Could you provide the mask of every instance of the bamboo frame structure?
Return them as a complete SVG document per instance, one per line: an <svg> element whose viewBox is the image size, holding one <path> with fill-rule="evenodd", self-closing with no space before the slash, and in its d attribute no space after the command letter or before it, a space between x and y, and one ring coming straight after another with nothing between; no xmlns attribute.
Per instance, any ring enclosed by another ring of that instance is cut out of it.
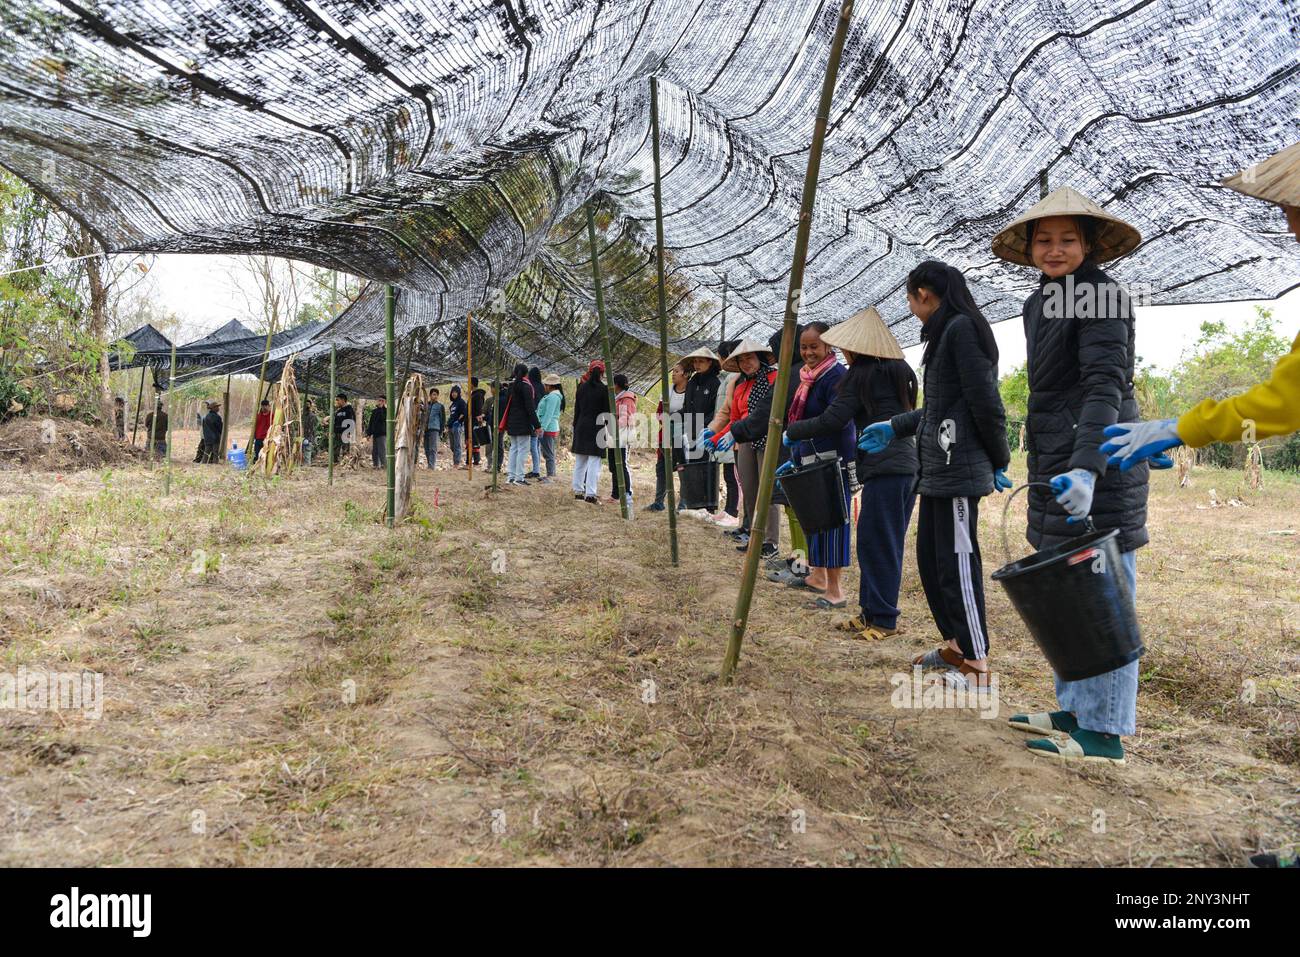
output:
<svg viewBox="0 0 1300 957"><path fill-rule="evenodd" d="M386 523L391 528L395 525L396 462L395 409L394 358L395 288L388 284L385 291L385 358L386 380L386 424L385 449L387 488L386 503Z"/></svg>
<svg viewBox="0 0 1300 957"><path fill-rule="evenodd" d="M651 134L654 180L653 186L656 230L657 297L660 339L661 401L660 425L662 464L666 490L671 562L674 567L679 563L675 485L672 450L672 421L670 415L671 384L669 379L664 254L664 243L657 78L651 76L650 81Z"/></svg>
<svg viewBox="0 0 1300 957"><path fill-rule="evenodd" d="M167 460L164 481L164 496L170 495L172 473L173 443L172 439L175 408L175 395L176 347L174 341L171 346L170 367L168 386L168 417L166 439L166 454ZM155 427L152 431L156 431L156 415L155 418Z"/></svg>
<svg viewBox="0 0 1300 957"><path fill-rule="evenodd" d="M821 158L840 61L853 12L854 0L843 0L830 49L814 127L805 176L791 272L786 300L777 379L774 387L767 436L767 453L764 458L753 514L757 524L770 507L779 456L775 452L780 441L794 349L795 328L802 295L802 286ZM723 683L731 683L739 658L758 570L763 536L755 533L750 539L720 678Z"/></svg>
<svg viewBox="0 0 1300 957"><path fill-rule="evenodd" d="M502 451L500 433L497 427L500 419L501 410L497 408L494 401L493 423L491 423L492 455L491 463L492 471L492 477L491 488L493 492L498 490L500 463L500 458ZM504 380L504 355L502 349L502 339L504 314L498 316L496 332L496 347L498 358L498 376L496 390L496 398L499 402L501 384Z"/></svg>
<svg viewBox="0 0 1300 957"><path fill-rule="evenodd" d="M132 446L134 447L137 439L140 413L144 386L147 372L149 367L147 365L141 367L141 377L140 384L135 411L132 433Z"/></svg>
<svg viewBox="0 0 1300 957"><path fill-rule="evenodd" d="M472 483L473 473L473 454L474 444L473 433L475 425L473 410L473 396L472 383L473 375L472 352L472 312L467 312L467 374L465 394L464 398L467 406L465 451L467 468L467 479Z"/></svg>
<svg viewBox="0 0 1300 957"><path fill-rule="evenodd" d="M249 438L245 448L251 448L255 438L257 417L260 407L260 402L266 397L262 395L265 378L265 374L269 356L269 351L275 329L274 317L268 324L268 331L260 366L255 400L253 404L253 418Z"/></svg>
<svg viewBox="0 0 1300 957"><path fill-rule="evenodd" d="M327 431L327 452L328 456L327 471L327 485L332 486L334 478L334 467L335 447L333 402L335 401L336 385L336 346L331 343L330 356L330 379L329 398L326 404L326 408L330 413L330 419Z"/></svg>
<svg viewBox="0 0 1300 957"><path fill-rule="evenodd" d="M593 214L589 203L585 206L589 246L591 254L595 295L601 338L608 402L608 413L611 421L615 456L611 467L614 473L615 488L619 501L622 516L625 520L630 518L626 494L623 485L623 472L613 377L612 358L604 300Z"/></svg>
<svg viewBox="0 0 1300 957"><path fill-rule="evenodd" d="M230 402L230 393L231 375L228 373L225 389L223 395L223 403L222 408L225 412L222 423L222 431L220 443L221 452L223 460L227 450L227 442L229 430L229 425L232 418L232 410Z"/></svg>

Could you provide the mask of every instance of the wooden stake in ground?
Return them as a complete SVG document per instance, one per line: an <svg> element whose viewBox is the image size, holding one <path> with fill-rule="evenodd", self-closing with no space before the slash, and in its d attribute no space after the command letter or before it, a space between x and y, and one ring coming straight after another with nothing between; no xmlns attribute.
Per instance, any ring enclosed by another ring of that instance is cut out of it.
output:
<svg viewBox="0 0 1300 957"><path fill-rule="evenodd" d="M600 329L607 390L610 428L607 432L612 432L614 454L611 467L614 474L615 486L620 505L622 517L627 520L630 516L624 486L620 443L613 378L612 354L609 339L598 253L593 213L589 202L586 206L587 228L591 255L595 296ZM611 459L608 448L606 458Z"/></svg>
<svg viewBox="0 0 1300 957"><path fill-rule="evenodd" d="M497 491L500 467L501 446L500 433L497 427L500 420L501 410L497 408L494 401L493 423L491 424L492 456L492 479L491 488L493 492ZM502 337L504 312L498 316L496 334L496 347L498 359L498 377L495 395L499 401L500 393L505 371L502 347Z"/></svg>
<svg viewBox="0 0 1300 957"><path fill-rule="evenodd" d="M230 402L230 391L231 375L228 374L223 397L223 403L222 408L225 413L222 420L222 430L220 442L221 453L223 462L226 453L229 428L229 424L233 415L233 411Z"/></svg>
<svg viewBox="0 0 1300 957"><path fill-rule="evenodd" d="M788 392L793 355L795 330L802 292L802 285L821 157L841 55L853 11L854 0L843 0L831 46L808 158L785 310L777 380L774 387L767 436L767 450L760 475L760 483L753 511L756 530L770 506L778 457L776 451L781 438L785 398ZM720 677L723 682L731 683L738 662L758 570L763 535L751 535L725 656Z"/></svg>
<svg viewBox="0 0 1300 957"><path fill-rule="evenodd" d="M335 447L333 402L335 401L336 383L336 346L331 343L330 358L330 379L329 396L325 407L330 413L330 417L327 432L328 453L327 476L327 484L333 486Z"/></svg>
<svg viewBox="0 0 1300 957"><path fill-rule="evenodd" d="M132 432L132 446L135 446L138 430L139 420L146 374L149 368L147 364L142 368L140 385L134 417L134 422Z"/></svg>
<svg viewBox="0 0 1300 957"><path fill-rule="evenodd" d="M172 475L172 460L173 444L172 439L175 410L175 395L176 347L174 341L171 346L170 369L168 387L168 404L169 408L166 435L166 454L167 460L164 481L164 496L169 495L170 491ZM151 431L156 432L156 424L157 418L155 414L154 427Z"/></svg>
<svg viewBox="0 0 1300 957"><path fill-rule="evenodd" d="M676 505L672 447L672 423L670 415L670 396L671 384L669 378L664 253L664 240L661 180L657 79L651 76L651 133L654 176L654 194L656 229L656 247L661 379L661 425L663 468L665 478L671 561L673 566L678 566L678 545L676 519Z"/></svg>
<svg viewBox="0 0 1300 957"><path fill-rule="evenodd" d="M396 485L394 522L401 522L405 517L409 508L414 475L419 458L424 387L422 376L417 373L407 378L395 419L397 430L395 449L395 463Z"/></svg>
<svg viewBox="0 0 1300 957"><path fill-rule="evenodd" d="M387 524L391 529L395 522L395 466L395 406L394 360L395 288L388 284L385 295L385 351L386 373L386 433L385 437L387 490L386 509Z"/></svg>

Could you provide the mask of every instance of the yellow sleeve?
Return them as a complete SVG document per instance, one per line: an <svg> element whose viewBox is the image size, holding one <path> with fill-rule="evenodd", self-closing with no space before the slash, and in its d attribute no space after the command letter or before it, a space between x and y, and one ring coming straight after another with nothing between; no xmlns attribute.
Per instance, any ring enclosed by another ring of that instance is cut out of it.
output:
<svg viewBox="0 0 1300 957"><path fill-rule="evenodd" d="M1253 387L1241 394L1221 401L1206 399L1184 414L1177 422L1177 433L1188 447L1201 447L1215 441L1232 442L1242 441L1247 431L1247 420L1254 421L1254 434L1258 440L1300 430L1300 334L1298 334L1288 355L1279 360L1269 380Z"/></svg>

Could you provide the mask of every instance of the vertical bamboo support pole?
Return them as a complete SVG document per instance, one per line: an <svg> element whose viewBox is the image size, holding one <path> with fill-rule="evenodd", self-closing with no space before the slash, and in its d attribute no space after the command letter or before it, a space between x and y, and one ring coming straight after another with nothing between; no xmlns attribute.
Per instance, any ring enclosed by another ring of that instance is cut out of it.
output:
<svg viewBox="0 0 1300 957"><path fill-rule="evenodd" d="M174 390L176 365L176 347L174 341L171 348L170 369L168 387L168 420L166 436L166 453L167 457L166 470L164 478L164 495L170 495L172 475L172 460L173 444L172 439L175 410L175 394ZM156 417L154 430L156 433Z"/></svg>
<svg viewBox="0 0 1300 957"><path fill-rule="evenodd" d="M726 323L728 299L728 276L724 271L723 282L722 304L721 317L721 328L719 340L719 347L726 340Z"/></svg>
<svg viewBox="0 0 1300 957"><path fill-rule="evenodd" d="M395 421L395 365L394 360L395 291L393 285L387 285L385 295L385 356L386 378L386 431L385 440L387 488L386 503L386 523L391 529L394 525L395 513Z"/></svg>
<svg viewBox="0 0 1300 957"><path fill-rule="evenodd" d="M785 310L777 380L774 387L767 436L767 447L753 513L755 532L760 528L770 507L778 458L776 452L780 438L794 350L794 335L802 292L802 285L821 158L840 59L853 12L854 0L843 0L831 45L808 158ZM763 535L753 534L747 550L741 584L720 677L725 684L733 680L745 631L758 569Z"/></svg>
<svg viewBox="0 0 1300 957"><path fill-rule="evenodd" d="M222 407L224 414L222 422L222 430L220 444L221 452L223 459L226 453L228 435L230 422L232 417L232 409L230 403L230 392L231 376L229 373L223 395L223 405Z"/></svg>
<svg viewBox="0 0 1300 957"><path fill-rule="evenodd" d="M603 288L598 259L598 252L593 213L589 202L586 206L587 229L592 263L595 297L602 343L602 353L605 366L605 378L607 389L608 408L614 444L613 470L616 490L623 519L629 519L629 512L623 482L621 451L613 379L612 354L609 339L603 294Z"/></svg>
<svg viewBox="0 0 1300 957"><path fill-rule="evenodd" d="M496 334L496 347L498 358L498 368L499 372L496 391L496 402L494 402L494 420L491 424L492 456L491 462L492 470L492 479L491 488L495 492L498 488L501 448L500 432L497 427L500 420L501 410L497 407L501 390L500 385L504 380L504 374L505 364L502 349L503 314L498 316Z"/></svg>
<svg viewBox="0 0 1300 957"><path fill-rule="evenodd" d="M132 432L132 445L134 446L137 438L140 412L146 375L149 368L148 363L142 367L140 386L137 399Z"/></svg>
<svg viewBox="0 0 1300 957"><path fill-rule="evenodd" d="M472 353L472 312L467 314L467 375L465 397L467 405L467 425L465 450L468 476L468 480L472 483L473 473L473 454L474 442L473 435L474 427L472 382L473 376Z"/></svg>
<svg viewBox="0 0 1300 957"><path fill-rule="evenodd" d="M654 174L654 192L656 236L657 286L660 339L661 400L661 426L663 465L666 491L671 561L677 567L679 555L677 532L676 502L672 450L672 421L670 415L671 386L668 370L668 347L665 282L663 217L661 186L660 142L657 79L651 76L650 83L651 138Z"/></svg>
<svg viewBox="0 0 1300 957"><path fill-rule="evenodd" d="M253 419L250 429L250 435L246 447L251 448L255 437L257 416L260 408L260 401L264 398L263 387L271 342L274 331L274 321L273 317L268 326L268 331L258 377L258 384L252 413ZM269 395L269 386L267 391Z"/></svg>
<svg viewBox="0 0 1300 957"><path fill-rule="evenodd" d="M330 377L329 398L326 404L326 409L331 410L329 426L327 430L328 437L327 441L328 445L327 484L332 486L334 474L335 438L333 404L336 392L336 346L331 343L330 358Z"/></svg>

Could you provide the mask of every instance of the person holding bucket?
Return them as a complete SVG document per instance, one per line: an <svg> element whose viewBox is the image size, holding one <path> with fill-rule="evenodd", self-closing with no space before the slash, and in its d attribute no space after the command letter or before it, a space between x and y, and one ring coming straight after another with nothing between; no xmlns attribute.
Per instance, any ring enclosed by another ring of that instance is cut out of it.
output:
<svg viewBox="0 0 1300 957"><path fill-rule="evenodd" d="M1143 464L1126 471L1108 467L1107 456L1099 450L1107 426L1139 417L1133 382L1136 359L1134 317L1128 294L1097 265L1130 253L1142 241L1138 230L1071 188L1063 186L1005 227L993 240L992 252L1007 261L1038 269L1038 287L1026 300L1022 314L1027 343L1028 411L1026 426L1029 481L1027 541L1040 551L1064 545L1091 531L1117 530L1122 570L1132 595L1136 593L1136 550L1147 542L1148 465ZM1038 738L1026 742L1032 754L1124 764L1121 736L1135 733L1140 641L1127 663L1092 677L1070 681L1054 676L1060 711L1013 715L1011 726L1030 733L1063 732L1064 739Z"/></svg>
<svg viewBox="0 0 1300 957"><path fill-rule="evenodd" d="M753 515L765 449L767 421L777 370L772 364L772 355L762 343L748 339L741 342L722 365L722 369L740 374L732 390L728 420L717 433L707 429L701 434L701 443L710 451L725 452L735 446L735 458L744 500L745 517L742 527L764 535L762 557L773 558L778 552L780 509L770 506L767 517ZM738 550L746 550L749 538L739 538ZM762 520L762 528L755 527L753 523Z"/></svg>
<svg viewBox="0 0 1300 957"><path fill-rule="evenodd" d="M856 474L862 488L857 527L860 614L836 627L865 639L880 640L897 634L898 604L906 532L915 501L915 479L918 466L914 439L897 437L880 454L856 451ZM911 412L916 406L918 382L898 343L874 307L868 307L821 335L822 342L840 349L849 368L839 381L833 402L818 415L805 414L788 425L785 444L819 435L837 435L842 428L861 429L875 422Z"/></svg>
<svg viewBox="0 0 1300 957"><path fill-rule="evenodd" d="M708 450L698 446L699 436L723 410L726 399L725 385L720 373L721 358L707 347L702 347L683 357L680 363L691 372L686 382L681 421L681 466L687 468L710 459ZM711 514L716 513L716 507L706 509ZM712 472L716 490L716 471ZM682 488L687 482L683 477Z"/></svg>
<svg viewBox="0 0 1300 957"><path fill-rule="evenodd" d="M946 644L913 660L914 665L943 670L945 680L958 687L981 689L989 686L987 629L978 530L978 499L1012 485L1004 473L1010 457L997 373L998 352L992 329L976 305L960 271L939 261L925 260L910 272L906 284L909 309L922 323L924 382L924 407L867 426L858 447L874 456L884 453L897 438L916 435L919 456L917 566L930 610Z"/></svg>
<svg viewBox="0 0 1300 957"><path fill-rule="evenodd" d="M804 327L798 342L803 365L799 370L798 385L789 407L787 427L783 437L783 445L790 450L790 459L777 468L776 476L791 476L797 466L811 465L822 459L833 461L837 470L845 471L848 464L853 463L851 476L842 478L838 488L842 497L842 524L812 532L816 525L809 524L807 561L811 569L807 577L790 582L791 587L803 587L820 593L813 607L826 610L844 607L846 603L841 586L841 570L850 564L849 500L856 470L855 428L847 415L834 427L829 427L823 417L836 401L840 385L847 371L838 361L834 349L822 337L831 327L823 322L813 322ZM800 430L801 423L820 421L818 428Z"/></svg>

